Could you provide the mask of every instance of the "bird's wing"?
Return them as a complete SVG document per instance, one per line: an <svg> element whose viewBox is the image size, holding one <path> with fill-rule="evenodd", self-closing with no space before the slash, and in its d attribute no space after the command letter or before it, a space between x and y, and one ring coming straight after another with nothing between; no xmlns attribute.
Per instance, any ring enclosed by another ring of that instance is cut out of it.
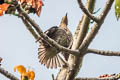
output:
<svg viewBox="0 0 120 80"><path fill-rule="evenodd" d="M38 58L40 63L44 65L48 68L54 68L61 67L62 65L66 65L63 63L65 63L61 57L59 55L57 51L54 47L45 48L44 45L40 45L40 46L38 50ZM56 55L53 55L54 54Z"/></svg>
<svg viewBox="0 0 120 80"><path fill-rule="evenodd" d="M57 31L58 27L56 26L53 27L44 32L45 34L51 38L56 31Z"/></svg>
<svg viewBox="0 0 120 80"><path fill-rule="evenodd" d="M59 27L55 26L49 29L44 32L48 37L52 38L54 35L58 28ZM50 47L50 44L40 37L40 39L39 40L42 45L45 45L43 46L47 48Z"/></svg>
<svg viewBox="0 0 120 80"><path fill-rule="evenodd" d="M60 66L64 65L65 62L63 60L59 55L58 53L60 52L54 47L48 44L46 41L42 39L41 42L40 46L38 50L38 58L40 63L44 65L48 68L53 68L62 67ZM59 39L63 39L59 37L62 36L60 37L64 37L65 36L61 35L65 33L65 31L58 28L58 27L55 26L51 28L46 31L45 32L46 35L54 40L59 43L60 42L62 41L60 40L56 40Z"/></svg>

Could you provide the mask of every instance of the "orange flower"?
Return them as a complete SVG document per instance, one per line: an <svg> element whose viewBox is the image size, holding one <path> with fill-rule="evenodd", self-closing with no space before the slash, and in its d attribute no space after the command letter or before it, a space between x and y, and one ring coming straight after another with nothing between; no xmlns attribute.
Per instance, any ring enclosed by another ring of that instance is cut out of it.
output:
<svg viewBox="0 0 120 80"><path fill-rule="evenodd" d="M2 16L3 15L3 11L1 9L0 11L0 16Z"/></svg>
<svg viewBox="0 0 120 80"><path fill-rule="evenodd" d="M2 3L4 4L0 5L1 10L6 11L9 6L10 5L6 3Z"/></svg>
<svg viewBox="0 0 120 80"><path fill-rule="evenodd" d="M26 73L26 69L23 65L19 65L14 67L14 72L16 72L16 70L22 75L24 75Z"/></svg>
<svg viewBox="0 0 120 80"><path fill-rule="evenodd" d="M30 70L29 69L26 73L21 76L21 80L34 80L35 76L35 75L34 71Z"/></svg>
<svg viewBox="0 0 120 80"><path fill-rule="evenodd" d="M3 14L3 12L4 12L8 9L9 5L10 4L4 3L0 5L0 16L4 15Z"/></svg>
<svg viewBox="0 0 120 80"><path fill-rule="evenodd" d="M19 65L14 67L14 72L16 72L16 69L21 75L21 80L34 80L35 76L35 72L32 70L28 69L28 71L26 71L26 69L23 65Z"/></svg>
<svg viewBox="0 0 120 80"><path fill-rule="evenodd" d="M35 76L35 72L31 70L28 70L27 75L28 73L28 79L33 80L34 80Z"/></svg>

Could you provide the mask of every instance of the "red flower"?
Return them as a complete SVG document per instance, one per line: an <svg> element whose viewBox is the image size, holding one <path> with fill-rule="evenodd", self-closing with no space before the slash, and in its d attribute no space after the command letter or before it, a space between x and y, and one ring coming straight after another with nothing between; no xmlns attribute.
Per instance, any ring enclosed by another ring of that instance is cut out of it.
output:
<svg viewBox="0 0 120 80"><path fill-rule="evenodd" d="M23 3L24 2L28 4L26 5L32 5L32 9L33 7L36 11L36 13L39 17L40 15L43 4L42 0L17 0L21 2L19 3Z"/></svg>

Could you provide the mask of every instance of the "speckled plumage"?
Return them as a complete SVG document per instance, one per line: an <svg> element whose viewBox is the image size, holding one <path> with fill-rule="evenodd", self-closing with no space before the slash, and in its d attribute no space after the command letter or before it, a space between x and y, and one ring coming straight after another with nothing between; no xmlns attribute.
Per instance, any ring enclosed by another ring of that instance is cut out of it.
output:
<svg viewBox="0 0 120 80"><path fill-rule="evenodd" d="M64 61L58 53L61 51L57 50L54 46L52 46L41 38L40 42L41 42L40 46L38 50L38 54L39 62L44 65L48 68L53 68L62 67L60 66L64 65ZM68 28L67 29L67 25L60 25L59 27L55 26L51 28L44 32L46 35L54 40L59 44L63 46L68 48L69 47L71 46L72 42L72 35ZM69 55L66 53L62 52L63 56L64 56L65 60L67 60Z"/></svg>

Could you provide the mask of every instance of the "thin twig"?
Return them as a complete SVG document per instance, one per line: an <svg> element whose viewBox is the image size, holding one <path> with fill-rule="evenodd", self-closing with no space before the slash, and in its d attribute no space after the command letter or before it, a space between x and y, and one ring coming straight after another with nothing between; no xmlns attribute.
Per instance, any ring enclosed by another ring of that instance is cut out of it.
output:
<svg viewBox="0 0 120 80"><path fill-rule="evenodd" d="M81 78L83 77L74 79L77 80L116 80L120 79L120 73L116 74L111 74L110 76L108 73L106 77L99 76L98 78L90 78L89 77Z"/></svg>
<svg viewBox="0 0 120 80"><path fill-rule="evenodd" d="M79 5L79 6L84 13L91 19L96 22L99 22L99 19L97 17L93 16L93 14L89 12L90 11L86 9L82 2L82 0L77 0Z"/></svg>
<svg viewBox="0 0 120 80"><path fill-rule="evenodd" d="M1 67L1 63L3 59L0 57L0 65Z"/></svg>
<svg viewBox="0 0 120 80"><path fill-rule="evenodd" d="M106 4L104 8L99 17L99 20L103 22L104 22L104 20L109 12L111 8L114 1L115 0L108 0L106 3Z"/></svg>
<svg viewBox="0 0 120 80"><path fill-rule="evenodd" d="M23 22L26 27L36 40L38 40L39 36L38 35L34 30L30 24L29 24L27 20L26 21L22 15L21 18Z"/></svg>
<svg viewBox="0 0 120 80"><path fill-rule="evenodd" d="M54 75L53 73L52 76L52 80L55 80Z"/></svg>
<svg viewBox="0 0 120 80"><path fill-rule="evenodd" d="M11 73L7 73L9 72L7 71L1 67L0 68L0 73L11 80L20 80L12 74Z"/></svg>
<svg viewBox="0 0 120 80"><path fill-rule="evenodd" d="M91 53L100 55L109 56L120 56L120 52L114 51L101 50L95 49L89 49L85 52L87 53Z"/></svg>
<svg viewBox="0 0 120 80"><path fill-rule="evenodd" d="M99 78L77 78L74 80L118 80L118 79L114 77L112 78L103 78L105 79Z"/></svg>

